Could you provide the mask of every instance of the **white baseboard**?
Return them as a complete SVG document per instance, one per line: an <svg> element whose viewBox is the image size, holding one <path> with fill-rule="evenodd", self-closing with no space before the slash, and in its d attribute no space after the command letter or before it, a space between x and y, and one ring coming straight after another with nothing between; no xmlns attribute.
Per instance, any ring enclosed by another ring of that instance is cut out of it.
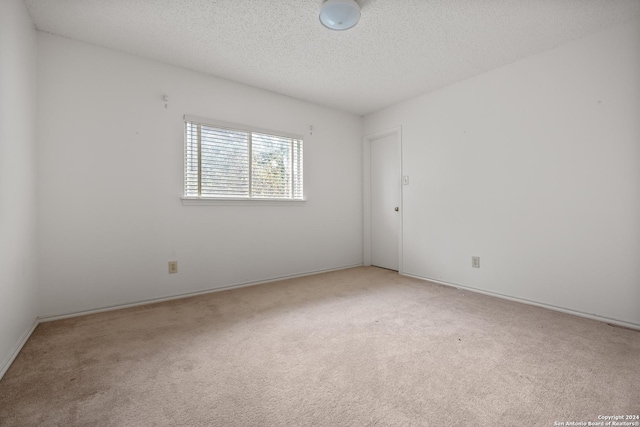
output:
<svg viewBox="0 0 640 427"><path fill-rule="evenodd" d="M120 304L75 312L52 315L42 316L38 317L38 323L59 320L121 309L162 302L185 298L233 289L259 285L273 282L335 271L358 267L362 266L362 264L356 264L352 265L344 266L329 269L319 270L303 273L283 276L266 279L258 281L244 282L200 291L178 294L166 297L155 298Z"/></svg>
<svg viewBox="0 0 640 427"><path fill-rule="evenodd" d="M276 277L259 281L239 283L211 289L174 295L172 296L145 300L88 310L56 315L37 317L30 328L20 339L11 355L0 366L0 380L3 377L39 323L93 314L149 304L173 300L228 290L264 284L273 282L358 267L364 264L355 264L334 268L314 271L298 274ZM524 299L498 293L442 281L405 273L399 273L405 276L486 295L548 309L624 327L640 331L640 324L637 324L566 308Z"/></svg>
<svg viewBox="0 0 640 427"><path fill-rule="evenodd" d="M640 330L640 324L633 323L620 320L583 312L567 308L525 299L512 296L461 285L451 283L420 276L404 273L399 273L402 275L447 286L465 290L490 296L525 304L544 308L573 315L623 327L636 330Z"/></svg>
<svg viewBox="0 0 640 427"><path fill-rule="evenodd" d="M39 323L37 317L33 322L32 326L25 332L16 345L13 351L5 361L0 366L0 380L1 380L30 337Z"/></svg>
<svg viewBox="0 0 640 427"><path fill-rule="evenodd" d="M283 280L296 278L335 271L358 267L362 266L362 263L334 268L314 271L304 273L271 278L259 281L247 282L239 283L211 289L187 293L179 294L167 297L157 298L116 305L112 306L57 315L45 316L40 316L34 319L33 323L29 330L25 332L16 345L13 351L0 366L0 381L32 334L35 329L40 323L110 311L143 305L184 298L239 288L253 286Z"/></svg>

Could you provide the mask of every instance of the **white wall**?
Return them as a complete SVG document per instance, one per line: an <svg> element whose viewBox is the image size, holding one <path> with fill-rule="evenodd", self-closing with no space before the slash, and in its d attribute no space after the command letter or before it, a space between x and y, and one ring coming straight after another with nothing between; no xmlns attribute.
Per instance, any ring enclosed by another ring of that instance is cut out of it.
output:
<svg viewBox="0 0 640 427"><path fill-rule="evenodd" d="M362 213L361 118L258 89L44 33L38 34L39 243L40 314L44 316L63 314L244 283L362 264ZM187 114L305 135L305 191L308 201L303 205L183 206L180 200L183 190L183 114ZM167 274L167 261L179 261L179 274ZM165 109L162 94L169 95L169 107ZM309 125L314 127L313 135L309 135Z"/></svg>
<svg viewBox="0 0 640 427"><path fill-rule="evenodd" d="M36 260L36 165L35 156L36 84L36 33L22 0L1 0L0 5L0 378L32 327L37 314Z"/></svg>
<svg viewBox="0 0 640 427"><path fill-rule="evenodd" d="M410 185L404 186L403 233L404 273L432 279L640 325L640 22L636 20L389 108L364 118L365 135L402 125L403 151L403 173L410 176ZM471 268L471 255L481 256L481 269Z"/></svg>

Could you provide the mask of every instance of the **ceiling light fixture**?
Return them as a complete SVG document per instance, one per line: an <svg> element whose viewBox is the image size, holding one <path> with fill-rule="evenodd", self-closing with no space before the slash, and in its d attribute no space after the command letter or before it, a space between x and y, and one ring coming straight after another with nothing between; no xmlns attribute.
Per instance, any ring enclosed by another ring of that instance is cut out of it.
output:
<svg viewBox="0 0 640 427"><path fill-rule="evenodd" d="M350 29L356 25L360 18L361 14L359 4L354 0L326 0L323 4L320 11L319 18L322 24L329 29L338 31Z"/></svg>

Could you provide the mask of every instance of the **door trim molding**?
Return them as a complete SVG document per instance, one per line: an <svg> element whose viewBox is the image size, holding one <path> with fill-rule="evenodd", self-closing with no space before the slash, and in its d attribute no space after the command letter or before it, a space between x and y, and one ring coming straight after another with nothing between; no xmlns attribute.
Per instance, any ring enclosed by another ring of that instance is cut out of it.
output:
<svg viewBox="0 0 640 427"><path fill-rule="evenodd" d="M371 175L371 141L386 136L395 135L398 141L399 157L400 182L402 182L402 175L403 171L402 164L402 127L393 128L367 135L363 137L363 231L363 265L367 266L371 266ZM403 187L401 184L400 189L400 215L398 235L398 273L403 274L402 242L403 234Z"/></svg>

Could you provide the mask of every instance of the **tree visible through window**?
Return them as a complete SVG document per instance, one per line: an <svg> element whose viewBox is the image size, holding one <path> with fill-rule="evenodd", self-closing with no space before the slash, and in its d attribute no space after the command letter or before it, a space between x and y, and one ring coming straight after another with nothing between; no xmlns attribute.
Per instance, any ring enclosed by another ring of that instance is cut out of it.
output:
<svg viewBox="0 0 640 427"><path fill-rule="evenodd" d="M301 138L240 129L219 125L203 123L198 120L185 118L185 198L245 198L268 199L303 199L303 142Z"/></svg>

